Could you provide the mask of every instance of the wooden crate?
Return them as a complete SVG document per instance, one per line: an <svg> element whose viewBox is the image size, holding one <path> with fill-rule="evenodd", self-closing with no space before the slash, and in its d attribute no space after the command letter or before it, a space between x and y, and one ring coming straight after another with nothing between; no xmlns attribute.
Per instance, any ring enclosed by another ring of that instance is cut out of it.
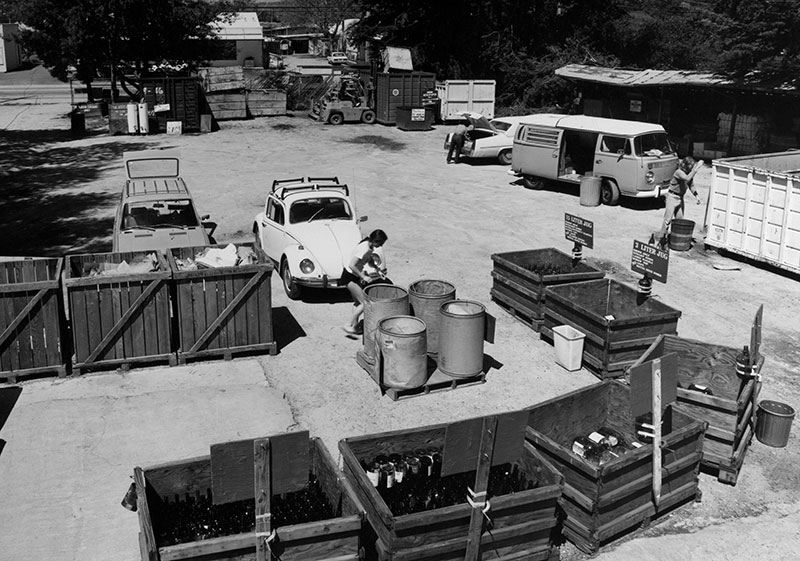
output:
<svg viewBox="0 0 800 561"><path fill-rule="evenodd" d="M544 320L544 300L546 287L561 284L603 278L604 272L593 268L583 261L575 262L571 256L555 248L538 249L492 254L493 265L491 297L538 332ZM545 272L548 267L555 270L553 273Z"/></svg>
<svg viewBox="0 0 800 561"><path fill-rule="evenodd" d="M620 381L608 380L547 401L530 408L527 440L562 473L565 479L563 507L566 515L563 528L564 536L581 550L591 553L597 551L600 547L656 516L681 504L695 499L698 494L698 472L701 459L705 424L678 411L668 409L664 419L672 418L664 426L662 458L662 490L659 505L655 505L652 494L652 445L632 450L598 467L572 452L572 443L577 436L585 436L603 426L613 429L628 442L635 440L634 420L630 413L630 388Z"/></svg>
<svg viewBox="0 0 800 561"><path fill-rule="evenodd" d="M375 543L376 554L380 561L463 561L471 540L484 559L496 559L500 561L558 559L558 551L551 543L551 533L557 525L556 511L561 493L562 477L531 445L523 442L523 430L519 431L520 447L515 464L525 471L529 479L536 478L540 484L537 488L514 493L489 497L491 507L488 514L492 521L491 533L479 526L475 535L470 521L474 510L466 501L467 489L461 504L398 516L394 515L367 476L361 462L370 460L379 454L403 453L418 448L443 447L448 425L443 424L419 428L343 439L339 444L344 471L366 511L366 516L377 539Z"/></svg>
<svg viewBox="0 0 800 561"><path fill-rule="evenodd" d="M247 103L247 109L250 115L254 117L281 115L286 115L287 112L286 93L278 90L260 90L256 91L247 91L246 99Z"/></svg>
<svg viewBox="0 0 800 561"><path fill-rule="evenodd" d="M247 107L245 91L244 90L237 92L228 92L206 93L206 100L211 111L215 119L219 121L223 120L242 119L247 118Z"/></svg>
<svg viewBox="0 0 800 561"><path fill-rule="evenodd" d="M608 278L546 287L545 292L545 318L540 332L552 341L552 328L559 325L570 325L585 334L583 350L583 360L601 379L622 376L625 369L640 357L659 334L677 334L677 322L682 313L653 298L642 299L637 290Z"/></svg>
<svg viewBox="0 0 800 561"><path fill-rule="evenodd" d="M78 374L84 369L113 367L138 363L160 362L175 363L171 340L169 287L171 275L167 262L159 252L129 252L74 255L67 255L63 280L72 332L73 349L72 372ZM152 271L109 275L92 275L94 270L114 267L124 262L134 264L145 259L154 259L157 269Z"/></svg>
<svg viewBox="0 0 800 561"><path fill-rule="evenodd" d="M62 296L60 281L63 268L63 258L20 258L0 261L0 379L13 383L19 378L46 375L64 376L66 372L66 362L63 344L64 324Z"/></svg>
<svg viewBox="0 0 800 561"><path fill-rule="evenodd" d="M736 373L736 357L742 349L716 345L670 335L660 335L633 366L673 353L677 354L678 376L677 403L676 408L695 418L708 423L703 448L703 467L718 471L719 481L735 484L755 429L757 399L762 385L756 377L743 381ZM692 383L710 388L712 395L688 389ZM759 375L763 364L763 356L759 356L754 365L754 374Z"/></svg>
<svg viewBox="0 0 800 561"><path fill-rule="evenodd" d="M264 253L250 244L238 244L253 250L257 257L258 263L237 266L183 270L178 261L194 257L207 247L223 249L223 245L200 247L174 248L166 252L173 278L177 347L177 357L179 362L200 358L219 358L230 359L235 354L259 352L277 353L277 347L274 340L271 295L271 282L272 264Z"/></svg>
<svg viewBox="0 0 800 561"><path fill-rule="evenodd" d="M144 468L136 467L133 473L137 491L137 510L140 527L140 548L142 561L201 560L218 560L255 561L257 557L256 536L254 531L194 541L189 543L165 545L159 536L159 520L166 503L184 502L191 498L212 494L212 472L211 455ZM360 534L362 530L363 510L350 486L343 478L330 454L317 437L309 440L310 471L316 476L331 505L339 510L335 518L274 528L277 536L271 543L273 558L283 561L353 561L361 558Z"/></svg>

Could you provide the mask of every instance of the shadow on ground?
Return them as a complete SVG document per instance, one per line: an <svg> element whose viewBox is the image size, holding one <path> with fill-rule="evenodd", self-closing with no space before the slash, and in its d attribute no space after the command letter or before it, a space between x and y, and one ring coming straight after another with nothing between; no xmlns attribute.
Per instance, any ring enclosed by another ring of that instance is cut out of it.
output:
<svg viewBox="0 0 800 561"><path fill-rule="evenodd" d="M18 130L0 132L0 237L4 242L4 254L14 256L60 256L66 253L91 253L111 250L110 238L113 220L109 217L97 217L98 210L108 210L116 205L118 198L117 186L110 192L85 191L86 184L94 181L111 165L118 165L123 151L147 149L149 145L125 143L112 141L90 146L78 145L67 130Z"/></svg>

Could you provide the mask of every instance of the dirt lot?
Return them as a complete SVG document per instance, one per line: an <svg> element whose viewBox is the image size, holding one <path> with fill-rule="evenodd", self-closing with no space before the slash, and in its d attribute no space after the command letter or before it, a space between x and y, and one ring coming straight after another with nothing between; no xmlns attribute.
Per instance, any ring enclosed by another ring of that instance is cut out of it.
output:
<svg viewBox="0 0 800 561"><path fill-rule="evenodd" d="M576 189L526 190L506 174L507 168L491 164L446 165L442 145L448 126L425 132L404 132L392 127L359 125L325 126L300 115L223 123L220 131L204 135L132 137L95 134L72 140L64 105L0 105L0 176L3 252L10 255L52 255L109 250L112 218L123 181L122 151L159 147L179 147L183 155L183 174L201 210L218 222L218 242L252 241L251 225L274 178L335 174L355 189L358 214L370 216L364 231L382 227L389 235L386 251L391 279L401 287L424 277L454 282L459 297L481 301L497 319L497 343L485 347L489 368L485 384L395 402L384 396L353 358L361 343L344 338L340 327L347 319L351 305L345 294L311 293L302 301L289 301L273 275L273 298L278 356L258 358L268 385L283 394L298 425L321 437L336 458L339 438L430 424L525 407L597 381L589 371L570 373L555 364L552 346L489 300L491 253L547 247L571 249L562 232L565 211L595 222L595 248L584 252L588 262L605 270L610 278L633 285L639 277L629 269L632 239L644 240L659 226L663 207L649 202L625 202L619 207L580 207ZM702 502L686 506L651 527L602 550L597 559L726 559L797 559L800 522L800 452L796 426L785 449L770 448L754 440L736 486L722 485L713 475L701 474ZM678 327L680 336L734 347L749 343L750 329L758 304L764 304L763 353L766 357L762 398L775 399L800 409L800 395L796 383L800 344L800 293L796 279L703 249L701 228L705 207L690 203L687 217L699 223L692 251L671 254L668 284L654 284L654 297L683 312ZM83 554L62 552L61 559L136 559L137 551L93 550L89 544ZM710 168L703 169L696 181L704 201L709 188ZM562 547L562 559L581 559L585 556L569 545ZM33 464L26 472L34 479L39 468ZM14 461L7 449L0 464ZM24 509L24 504L5 504L3 508ZM50 381L23 383L46 387Z"/></svg>

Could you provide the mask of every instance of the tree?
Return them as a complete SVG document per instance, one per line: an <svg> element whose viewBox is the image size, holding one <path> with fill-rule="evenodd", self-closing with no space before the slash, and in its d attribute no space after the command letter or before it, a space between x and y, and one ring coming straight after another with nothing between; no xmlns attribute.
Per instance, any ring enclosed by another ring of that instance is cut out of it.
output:
<svg viewBox="0 0 800 561"><path fill-rule="evenodd" d="M732 79L743 83L773 87L800 87L800 0L730 0L719 4L729 17L722 32L724 49L717 70L722 74Z"/></svg>
<svg viewBox="0 0 800 561"><path fill-rule="evenodd" d="M355 18L359 12L359 0L303 0L299 3L294 0L289 0L281 3L281 20L285 23L298 26L309 26L318 30L325 35L326 41L330 50L335 50L336 37L342 33L344 20Z"/></svg>
<svg viewBox="0 0 800 561"><path fill-rule="evenodd" d="M14 7L13 17L27 26L19 37L23 47L36 54L53 76L65 81L73 68L77 79L88 84L110 70L112 79L132 72L139 76L153 63L166 62L191 68L208 59L215 41L214 21L236 10L235 4L227 0L208 2L201 0L20 0Z"/></svg>

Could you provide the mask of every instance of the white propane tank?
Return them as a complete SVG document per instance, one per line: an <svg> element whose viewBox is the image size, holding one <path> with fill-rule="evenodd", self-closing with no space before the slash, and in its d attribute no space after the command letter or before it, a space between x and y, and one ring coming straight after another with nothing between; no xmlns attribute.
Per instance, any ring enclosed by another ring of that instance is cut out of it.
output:
<svg viewBox="0 0 800 561"><path fill-rule="evenodd" d="M131 102L127 104L127 128L128 134L137 134L139 130L138 121L138 108L137 103Z"/></svg>
<svg viewBox="0 0 800 561"><path fill-rule="evenodd" d="M141 101L138 105L139 125L139 133L143 135L149 134L149 128L147 103L145 101Z"/></svg>

